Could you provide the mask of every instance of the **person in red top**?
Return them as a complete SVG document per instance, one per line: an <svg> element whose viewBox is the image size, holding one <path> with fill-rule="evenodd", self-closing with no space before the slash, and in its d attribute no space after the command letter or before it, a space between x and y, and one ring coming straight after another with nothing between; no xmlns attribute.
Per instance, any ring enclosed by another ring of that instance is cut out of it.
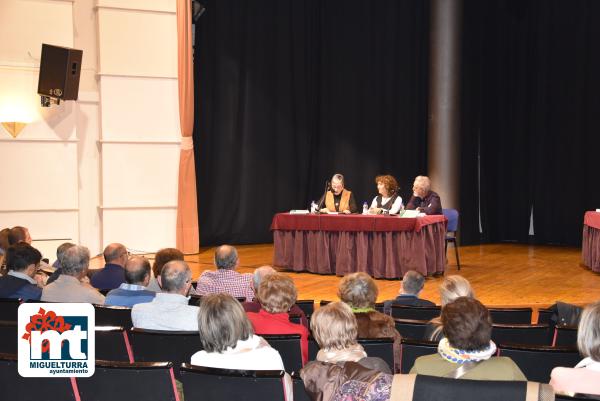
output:
<svg viewBox="0 0 600 401"><path fill-rule="evenodd" d="M257 312L247 312L247 315L252 324L257 335L282 334L299 334L301 337L301 346L303 365L308 361L308 338L309 332L307 328L302 325L290 322L288 312L295 303L297 298L297 290L292 279L290 277L280 273L275 273L266 276L261 281L258 289L257 298L260 303L262 308Z"/></svg>

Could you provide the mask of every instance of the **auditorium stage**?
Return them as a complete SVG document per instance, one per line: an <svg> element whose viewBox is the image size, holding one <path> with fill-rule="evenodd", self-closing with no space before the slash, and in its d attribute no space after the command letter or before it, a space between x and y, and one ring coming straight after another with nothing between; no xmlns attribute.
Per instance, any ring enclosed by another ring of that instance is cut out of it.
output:
<svg viewBox="0 0 600 401"><path fill-rule="evenodd" d="M492 245L470 246L460 247L461 271L457 270L452 244L448 248L449 262L445 274L461 274L471 282L478 298L485 304L491 306L529 306L536 308L548 306L558 300L578 304L584 304L600 299L600 274L593 273L581 265L581 249L569 247L505 244L494 244ZM288 273L294 280L299 292L299 299L336 300L337 285L340 277L305 273ZM258 266L272 263L273 255L273 245L269 244L237 246L240 258L240 272L251 272ZM214 248L203 248L199 254L185 256L196 278L204 269L215 269L212 263ZM393 298L399 289L399 280L377 280L380 293L377 301ZM440 300L437 288L443 277L427 279L422 296L439 304Z"/></svg>

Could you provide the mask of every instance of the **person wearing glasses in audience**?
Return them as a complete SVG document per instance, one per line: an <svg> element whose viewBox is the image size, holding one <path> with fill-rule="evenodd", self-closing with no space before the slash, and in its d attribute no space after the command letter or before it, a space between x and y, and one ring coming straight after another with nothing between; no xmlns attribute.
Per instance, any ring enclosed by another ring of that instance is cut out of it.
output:
<svg viewBox="0 0 600 401"><path fill-rule="evenodd" d="M357 213L358 209L353 193L344 187L344 179L343 175L338 173L339 174L334 174L331 180L331 190L328 190L326 194L319 200L318 205L321 206L320 213L337 212L346 214Z"/></svg>
<svg viewBox="0 0 600 401"><path fill-rule="evenodd" d="M431 190L431 183L429 177L425 176L416 176L413 186L413 194L406 207L407 210L417 210L428 215L439 215L443 214L440 196L435 192Z"/></svg>
<svg viewBox="0 0 600 401"><path fill-rule="evenodd" d="M398 193L399 187L395 178L390 175L380 175L375 178L377 189L379 194L373 199L369 210L369 214L398 214L402 208L402 199Z"/></svg>

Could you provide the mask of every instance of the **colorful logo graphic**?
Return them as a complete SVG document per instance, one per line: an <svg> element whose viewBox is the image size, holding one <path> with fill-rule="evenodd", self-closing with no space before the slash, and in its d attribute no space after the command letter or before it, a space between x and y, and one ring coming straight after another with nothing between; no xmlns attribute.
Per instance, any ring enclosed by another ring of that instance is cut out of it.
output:
<svg viewBox="0 0 600 401"><path fill-rule="evenodd" d="M90 304L46 303L26 303L19 306L18 357L19 374L24 377L90 377L94 371L95 354L94 307Z"/></svg>

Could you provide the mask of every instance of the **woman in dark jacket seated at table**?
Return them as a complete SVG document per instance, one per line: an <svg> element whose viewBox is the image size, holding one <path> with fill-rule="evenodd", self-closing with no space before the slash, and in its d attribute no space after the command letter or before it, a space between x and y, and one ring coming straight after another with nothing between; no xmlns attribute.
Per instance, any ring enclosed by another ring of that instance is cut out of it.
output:
<svg viewBox="0 0 600 401"><path fill-rule="evenodd" d="M466 297L461 297L443 307L441 316L444 338L438 343L438 353L417 358L410 372L418 374L434 376L481 380L506 380L527 381L526 377L519 368L509 357L496 357L496 346L491 339L492 324L489 312L478 300Z"/></svg>
<svg viewBox="0 0 600 401"><path fill-rule="evenodd" d="M374 308L378 294L378 289L374 280L367 274L363 272L358 272L347 275L339 282L338 295L341 301L349 305L354 313L357 321L358 338L394 338L394 355L395 365L399 367L401 352L400 344L401 336L395 328L395 324L394 319L390 316L377 311Z"/></svg>
<svg viewBox="0 0 600 401"><path fill-rule="evenodd" d="M437 193L431 190L431 186L430 179L426 176L417 176L414 181L413 188L413 194L406 207L407 210L417 210L428 215L439 215L443 214L442 211L441 199Z"/></svg>

